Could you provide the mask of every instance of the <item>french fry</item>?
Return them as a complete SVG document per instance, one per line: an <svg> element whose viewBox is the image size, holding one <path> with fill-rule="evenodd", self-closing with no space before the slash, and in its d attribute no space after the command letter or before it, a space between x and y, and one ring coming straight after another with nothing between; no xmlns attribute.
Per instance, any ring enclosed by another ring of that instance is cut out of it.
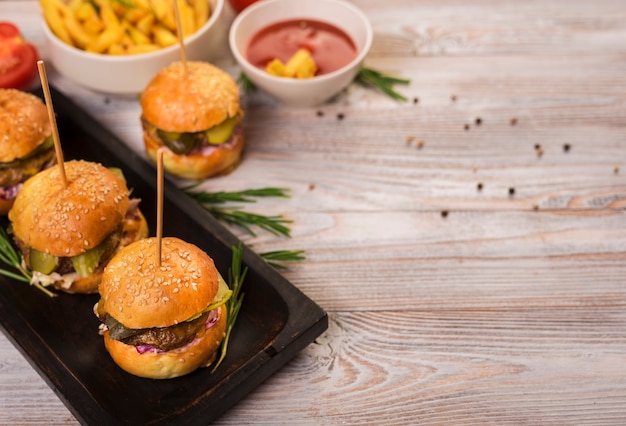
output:
<svg viewBox="0 0 626 426"><path fill-rule="evenodd" d="M148 15L147 15L138 22L136 23L135 27L146 36L151 36L152 34L152 30L155 24L155 19L154 15L150 14Z"/></svg>
<svg viewBox="0 0 626 426"><path fill-rule="evenodd" d="M208 0L44 0L39 0L44 17L49 27L63 42L90 52L115 55L136 54L149 52L178 43L175 5L176 1L180 15L181 34L185 38L196 32L209 19L211 12Z"/></svg>
<svg viewBox="0 0 626 426"><path fill-rule="evenodd" d="M116 15L116 16L120 17L124 15L126 13L127 9L125 5L120 2L114 1L110 3L111 10L112 9L113 10Z"/></svg>
<svg viewBox="0 0 626 426"><path fill-rule="evenodd" d="M196 24L195 13L192 7L188 4L186 0L176 0L174 0L178 2L178 5L181 25L183 37L187 37L195 32L196 28Z"/></svg>
<svg viewBox="0 0 626 426"><path fill-rule="evenodd" d="M126 48L126 52L125 53L130 55L137 54L147 53L155 51L161 49L162 47L156 44L144 44L140 45L131 45Z"/></svg>
<svg viewBox="0 0 626 426"><path fill-rule="evenodd" d="M44 18L48 24L52 32L64 42L70 45L73 45L73 43L69 33L65 26L60 10L49 0L41 0L40 4L43 12Z"/></svg>
<svg viewBox="0 0 626 426"><path fill-rule="evenodd" d="M285 65L285 74L290 77L295 77L299 79L305 79L314 77L317 67L309 51L306 49L300 48L290 58Z"/></svg>
<svg viewBox="0 0 626 426"><path fill-rule="evenodd" d="M286 76L284 63L279 59L274 59L268 63L265 68L265 70L268 74L279 77L284 77Z"/></svg>
<svg viewBox="0 0 626 426"><path fill-rule="evenodd" d="M161 24L171 31L176 32L176 21L174 11L173 0L150 0L150 4L156 18Z"/></svg>
<svg viewBox="0 0 626 426"><path fill-rule="evenodd" d="M76 17L73 11L71 11L63 17L63 22L69 33L71 38L74 42L77 47L84 48L95 40L96 36L89 34L79 22Z"/></svg>
<svg viewBox="0 0 626 426"><path fill-rule="evenodd" d="M143 18L151 13L149 9L145 9L140 7L135 6L126 10L123 14L123 21L125 21L132 24L136 24L138 22Z"/></svg>
<svg viewBox="0 0 626 426"><path fill-rule="evenodd" d="M155 42L162 47L166 47L177 43L178 39L174 33L167 28L162 25L158 24L154 26L152 31L154 36Z"/></svg>
<svg viewBox="0 0 626 426"><path fill-rule="evenodd" d="M113 26L107 27L103 32L99 34L93 42L86 46L85 50L89 52L96 53L102 53L106 51L114 44L120 41L123 37L125 33L121 25Z"/></svg>
<svg viewBox="0 0 626 426"><path fill-rule="evenodd" d="M126 48L120 43L114 43L107 49L106 53L110 55L121 56L126 54Z"/></svg>
<svg viewBox="0 0 626 426"><path fill-rule="evenodd" d="M134 7L145 10L150 11L150 7L149 0L132 0Z"/></svg>
<svg viewBox="0 0 626 426"><path fill-rule="evenodd" d="M92 18L90 19L85 21L84 20L82 24L85 30L86 31L91 34L95 36L97 35L104 30L105 27L102 21L98 18Z"/></svg>
<svg viewBox="0 0 626 426"><path fill-rule="evenodd" d="M317 66L309 51L303 48L297 50L289 59L287 63L283 63L280 59L276 58L271 61L266 65L265 70L268 74L280 77L285 77L301 79L313 78L317 70Z"/></svg>
<svg viewBox="0 0 626 426"><path fill-rule="evenodd" d="M98 1L100 8L100 14L101 18L104 23L106 28L115 27L120 27L120 21L113 8L109 2L102 0Z"/></svg>
<svg viewBox="0 0 626 426"><path fill-rule="evenodd" d="M96 11L92 3L87 2L83 2L74 9L75 14L77 19L81 21L85 21L93 18L98 16Z"/></svg>
<svg viewBox="0 0 626 426"><path fill-rule="evenodd" d="M137 45L143 45L152 44L152 40L146 35L135 27L127 22L128 21L123 21L122 24L125 30L129 36L132 41L132 44Z"/></svg>
<svg viewBox="0 0 626 426"><path fill-rule="evenodd" d="M67 2L67 5L70 10L75 11L83 4L85 3L84 0L69 0L69 2Z"/></svg>
<svg viewBox="0 0 626 426"><path fill-rule="evenodd" d="M63 16L68 13L69 13L70 10L66 3L60 0L45 0L46 2L50 4L60 12L61 16Z"/></svg>
<svg viewBox="0 0 626 426"><path fill-rule="evenodd" d="M196 22L196 28L198 29L202 27L206 23L210 17L210 12L211 14L209 3L207 0L191 0L191 5L195 12Z"/></svg>

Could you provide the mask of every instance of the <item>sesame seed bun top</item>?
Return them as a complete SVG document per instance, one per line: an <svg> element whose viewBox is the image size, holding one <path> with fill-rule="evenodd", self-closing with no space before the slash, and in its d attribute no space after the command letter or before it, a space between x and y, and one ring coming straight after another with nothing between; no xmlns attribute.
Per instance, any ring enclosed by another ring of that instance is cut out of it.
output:
<svg viewBox="0 0 626 426"><path fill-rule="evenodd" d="M179 132L197 132L206 130L235 115L240 112L240 102L237 84L229 74L217 67L205 62L186 61L186 68L182 62L175 62L160 70L143 91L141 98L142 113L144 118L158 128L166 131Z"/></svg>
<svg viewBox="0 0 626 426"><path fill-rule="evenodd" d="M140 240L124 248L116 254L106 266L99 289L104 311L129 328L167 327L184 321L205 309L218 293L219 275L212 259L206 253L196 246L174 237L166 237L162 239L161 254L161 263L159 267L157 257L158 243L155 237Z"/></svg>
<svg viewBox="0 0 626 426"><path fill-rule="evenodd" d="M99 163L77 160L64 163L67 185L63 183L60 168L58 164L39 173L26 181L21 189L9 214L15 236L28 246L55 256L68 257L80 254L98 245L119 226L129 205L129 191L123 179Z"/></svg>
<svg viewBox="0 0 626 426"><path fill-rule="evenodd" d="M51 127L46 107L39 97L16 89L0 89L0 162L9 162L23 157L30 153L46 139L51 133Z"/></svg>

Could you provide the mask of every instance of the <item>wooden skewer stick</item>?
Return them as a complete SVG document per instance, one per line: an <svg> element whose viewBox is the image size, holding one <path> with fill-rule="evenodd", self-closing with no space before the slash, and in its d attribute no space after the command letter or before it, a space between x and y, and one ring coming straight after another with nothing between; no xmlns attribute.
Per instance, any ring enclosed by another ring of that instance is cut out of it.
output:
<svg viewBox="0 0 626 426"><path fill-rule="evenodd" d="M157 252L158 266L161 266L162 237L163 225L163 183L164 179L163 164L163 146L157 150L157 221L156 231L157 247Z"/></svg>
<svg viewBox="0 0 626 426"><path fill-rule="evenodd" d="M187 67L186 52L184 42L184 37L181 22L180 12L178 0L174 0L174 5L176 22L177 34L180 49L181 59L185 73L187 72Z"/></svg>
<svg viewBox="0 0 626 426"><path fill-rule="evenodd" d="M57 162L59 166L64 187L68 185L64 165L64 157L60 142L56 120L51 98L49 86L43 60L38 60L37 63L38 68L46 105L51 126Z"/></svg>

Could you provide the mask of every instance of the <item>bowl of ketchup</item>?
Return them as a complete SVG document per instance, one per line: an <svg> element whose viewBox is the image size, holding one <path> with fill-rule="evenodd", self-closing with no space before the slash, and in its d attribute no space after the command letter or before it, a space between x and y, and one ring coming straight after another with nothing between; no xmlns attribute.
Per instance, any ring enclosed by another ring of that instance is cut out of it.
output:
<svg viewBox="0 0 626 426"><path fill-rule="evenodd" d="M229 42L232 53L247 78L259 88L286 105L300 107L310 107L320 105L339 93L353 81L371 46L373 37L372 27L366 15L354 5L344 0L318 0L307 2L295 0L263 0L246 7L234 20L229 31Z"/></svg>

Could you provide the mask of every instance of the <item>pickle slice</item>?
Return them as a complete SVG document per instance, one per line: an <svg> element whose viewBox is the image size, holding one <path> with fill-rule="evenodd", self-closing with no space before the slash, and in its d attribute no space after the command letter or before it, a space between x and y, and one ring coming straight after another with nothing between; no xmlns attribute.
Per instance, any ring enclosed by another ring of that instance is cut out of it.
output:
<svg viewBox="0 0 626 426"><path fill-rule="evenodd" d="M207 130L206 133L209 143L215 145L225 143L231 136L238 122L238 117L236 116L227 119L221 123Z"/></svg>
<svg viewBox="0 0 626 426"><path fill-rule="evenodd" d="M59 263L59 258L55 256L47 254L44 252L31 248L29 255L29 261L31 269L33 270L47 275L51 273L55 270Z"/></svg>
<svg viewBox="0 0 626 426"><path fill-rule="evenodd" d="M0 163L0 168L4 169L7 168L16 168L20 167L20 164L33 157L53 147L54 143L52 135L49 135L43 142L32 151L25 156L14 160L13 161Z"/></svg>
<svg viewBox="0 0 626 426"><path fill-rule="evenodd" d="M157 133L167 147L176 154L181 155L186 154L194 148L196 144L196 135L192 133L169 132L157 129Z"/></svg>
<svg viewBox="0 0 626 426"><path fill-rule="evenodd" d="M218 274L219 284L218 291L216 295L209 305L201 311L192 316L185 321L189 322L194 320L198 318L205 313L217 308L225 304L229 300L232 295L232 290L228 286L228 285L222 277L221 274Z"/></svg>
<svg viewBox="0 0 626 426"><path fill-rule="evenodd" d="M99 245L81 254L74 256L71 258L73 266L77 273L82 277L86 277L92 274L95 269L100 263L100 259L104 251L104 248L102 244Z"/></svg>

